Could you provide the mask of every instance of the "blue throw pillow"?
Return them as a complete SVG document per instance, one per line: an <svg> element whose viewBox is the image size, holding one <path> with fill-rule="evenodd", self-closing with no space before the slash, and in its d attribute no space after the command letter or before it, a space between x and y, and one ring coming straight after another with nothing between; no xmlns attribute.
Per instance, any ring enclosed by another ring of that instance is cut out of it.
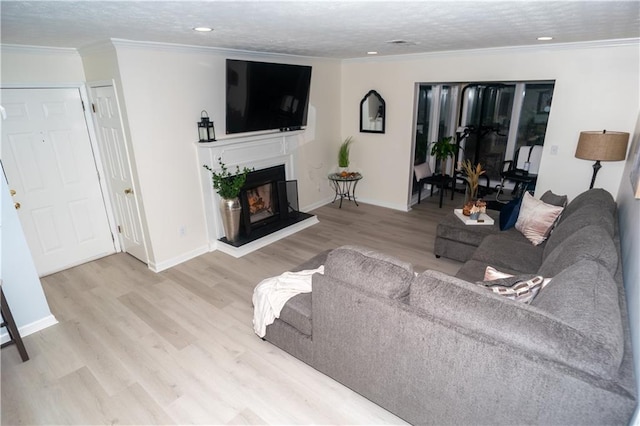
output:
<svg viewBox="0 0 640 426"><path fill-rule="evenodd" d="M499 224L500 222L500 230L502 231L507 230L515 226L518 218L522 199L521 197L510 201L505 205L504 205L500 211Z"/></svg>

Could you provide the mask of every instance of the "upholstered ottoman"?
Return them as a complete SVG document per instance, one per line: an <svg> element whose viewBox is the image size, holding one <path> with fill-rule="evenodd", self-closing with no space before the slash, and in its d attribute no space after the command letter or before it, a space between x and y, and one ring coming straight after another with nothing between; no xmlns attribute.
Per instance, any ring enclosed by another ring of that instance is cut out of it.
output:
<svg viewBox="0 0 640 426"><path fill-rule="evenodd" d="M444 257L464 262L468 261L471 257L473 253L485 237L492 234L496 234L501 232L499 228L499 211L491 210L487 210L487 215L494 219L494 225L465 225L452 211L438 224L437 229L434 250L436 257Z"/></svg>

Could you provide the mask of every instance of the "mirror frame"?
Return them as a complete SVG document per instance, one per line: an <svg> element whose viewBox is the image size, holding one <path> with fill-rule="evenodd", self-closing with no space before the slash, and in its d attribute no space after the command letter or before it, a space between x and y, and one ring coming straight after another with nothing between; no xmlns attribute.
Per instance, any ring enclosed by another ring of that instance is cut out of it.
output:
<svg viewBox="0 0 640 426"><path fill-rule="evenodd" d="M379 93L375 90L370 90L363 98L360 103L360 132L369 133L385 133L385 128L386 104L384 100ZM365 104L374 95L380 105L381 109L381 114L382 124L381 129L373 129L364 127L364 119L366 115L368 121L368 114L366 114L364 110Z"/></svg>

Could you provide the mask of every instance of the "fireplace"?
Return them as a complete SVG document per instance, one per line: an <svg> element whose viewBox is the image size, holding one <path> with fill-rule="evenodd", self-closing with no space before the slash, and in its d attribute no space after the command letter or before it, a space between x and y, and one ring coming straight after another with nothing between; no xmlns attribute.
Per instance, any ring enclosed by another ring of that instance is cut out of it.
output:
<svg viewBox="0 0 640 426"><path fill-rule="evenodd" d="M298 195L295 164L295 153L303 140L304 132L291 132L221 138L217 142L197 143L199 164L207 164L215 170L220 172L217 159L221 159L232 171L236 166L252 168L256 173L276 167L280 168L284 165L285 174L267 180L250 178L246 184L245 189L255 188L253 193L249 193L244 202L247 207L250 195L255 196L252 200L254 216L241 217L240 236L234 244L225 239L221 214L219 208L220 199L215 192L211 184L211 174L201 166L201 175L209 250L218 250L238 258L318 223L317 217L300 211L298 203ZM269 195L262 189L255 189L268 183ZM270 206L263 206L269 200ZM244 212L250 211L248 207Z"/></svg>
<svg viewBox="0 0 640 426"><path fill-rule="evenodd" d="M242 189L240 195L240 200L242 207L242 221L241 225L246 235L251 235L252 231L270 224L281 219L282 216L287 216L287 196L286 191L281 194L279 190L279 182L286 182L285 168L283 164L272 167L250 172Z"/></svg>
<svg viewBox="0 0 640 426"><path fill-rule="evenodd" d="M297 181L293 180L287 181L286 176L285 165L283 164L250 172L242 189L239 196L242 209L239 240L230 243L224 236L220 241L238 247L275 232L298 222L308 219L311 215L298 211Z"/></svg>

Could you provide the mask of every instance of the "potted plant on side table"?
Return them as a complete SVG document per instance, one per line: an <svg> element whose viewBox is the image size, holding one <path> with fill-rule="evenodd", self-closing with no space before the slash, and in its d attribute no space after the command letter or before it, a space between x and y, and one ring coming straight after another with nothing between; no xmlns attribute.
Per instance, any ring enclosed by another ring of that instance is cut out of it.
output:
<svg viewBox="0 0 640 426"><path fill-rule="evenodd" d="M350 136L344 140L340 146L338 154L338 161L339 173L348 172L348 168L350 163L350 146L354 141L352 136Z"/></svg>
<svg viewBox="0 0 640 426"><path fill-rule="evenodd" d="M238 165L236 168L236 173L231 173L219 157L218 162L220 168L220 172L216 172L209 166L205 164L202 166L212 174L212 182L214 190L219 194L221 201L219 206L226 238L230 242L236 242L239 236L241 205L238 197L242 188L246 181L247 174L253 170L246 167L241 171Z"/></svg>
<svg viewBox="0 0 640 426"><path fill-rule="evenodd" d="M454 143L452 143L453 137L449 136L450 137L443 137L441 140L432 142L431 145L431 155L435 157L440 163L440 169L442 176L446 175L446 162L449 157L454 157L460 148Z"/></svg>

